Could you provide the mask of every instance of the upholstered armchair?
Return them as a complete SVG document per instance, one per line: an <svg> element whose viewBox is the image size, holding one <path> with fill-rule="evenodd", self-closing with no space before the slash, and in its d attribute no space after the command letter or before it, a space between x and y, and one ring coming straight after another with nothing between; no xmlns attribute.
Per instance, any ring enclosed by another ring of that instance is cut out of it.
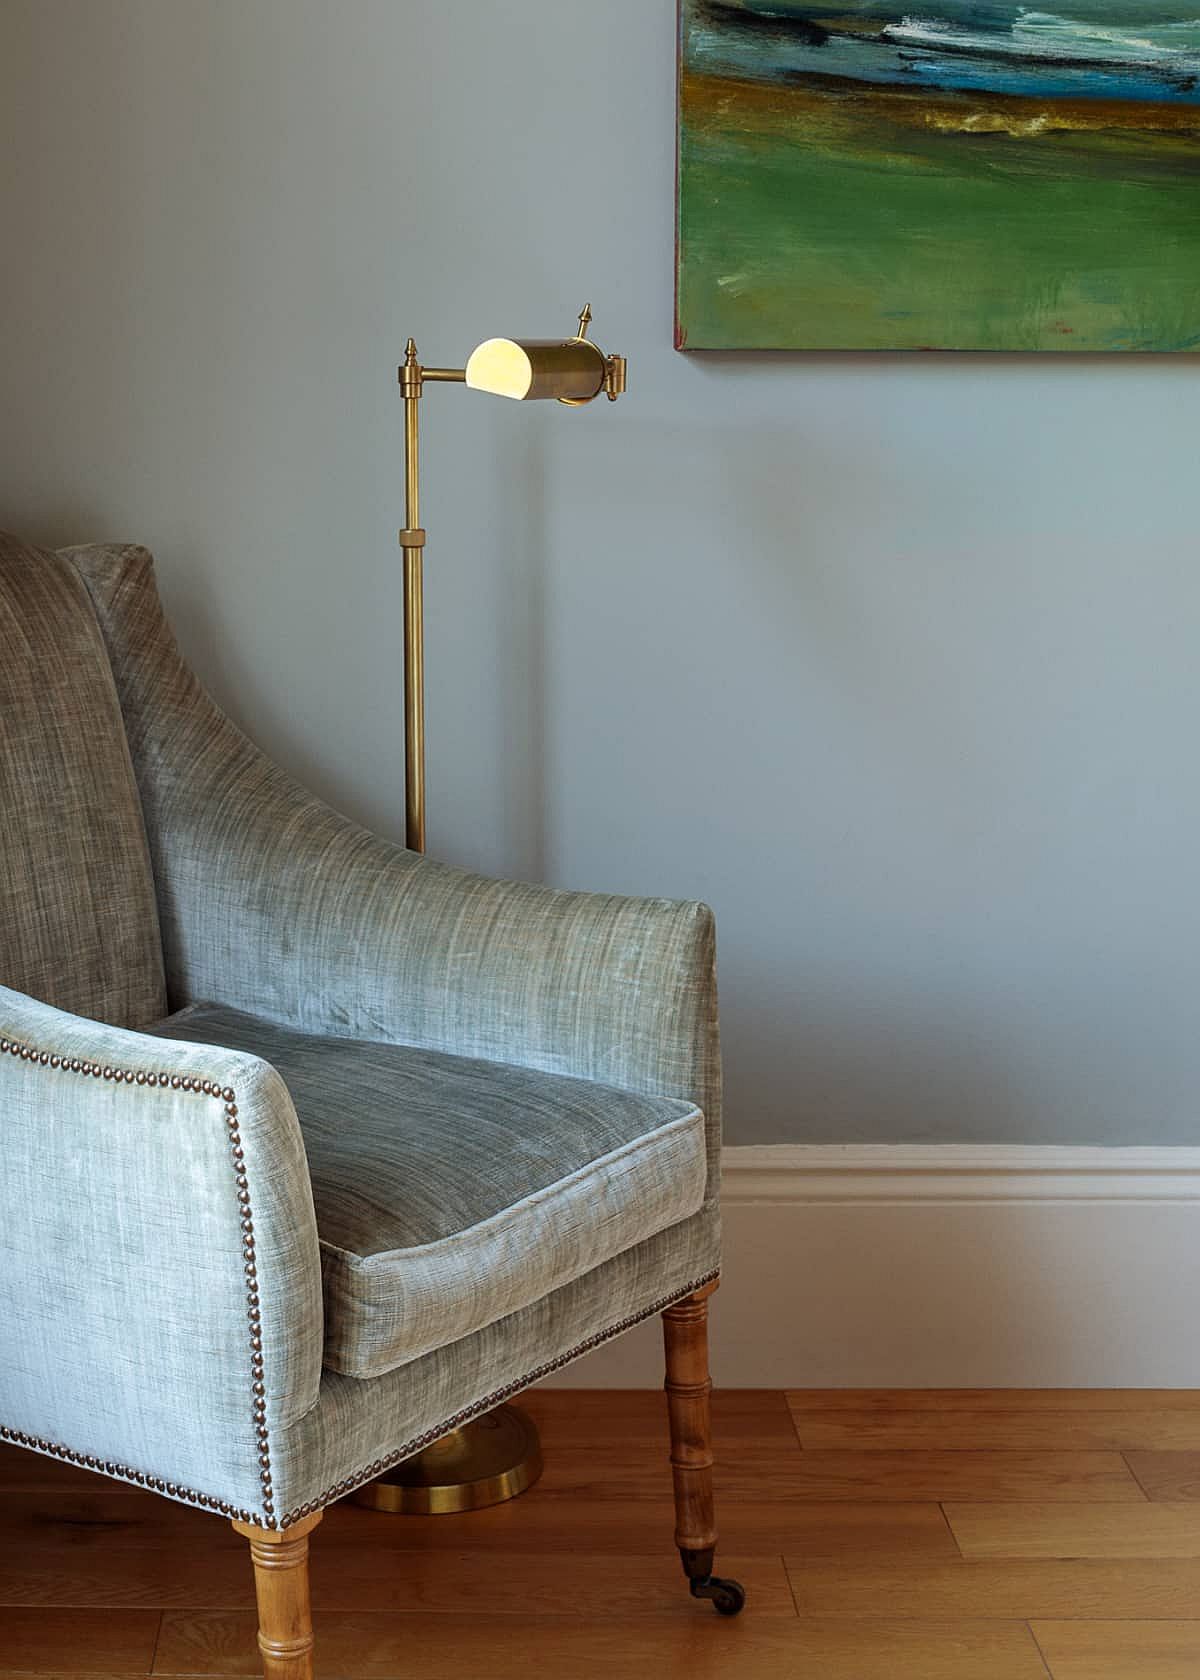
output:
<svg viewBox="0 0 1200 1680"><path fill-rule="evenodd" d="M0 1317L0 1438L221 1514L248 1538L257 1573L261 1648L268 1680L304 1680L313 1673L306 1542L326 1506L450 1430L651 1315L663 1313L678 1544L692 1592L733 1614L742 1590L715 1577L705 1314L719 1269L719 1070L712 914L700 904L571 893L476 877L398 848L346 821L269 762L215 706L181 657L157 599L151 556L141 547L92 547L49 553L0 537Z"/></svg>

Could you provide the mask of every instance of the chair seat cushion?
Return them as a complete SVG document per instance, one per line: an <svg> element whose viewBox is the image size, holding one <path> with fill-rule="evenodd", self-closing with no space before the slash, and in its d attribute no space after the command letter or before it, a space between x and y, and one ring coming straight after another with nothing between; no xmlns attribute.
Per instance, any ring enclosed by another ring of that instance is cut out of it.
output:
<svg viewBox="0 0 1200 1680"><path fill-rule="evenodd" d="M249 1051L275 1066L291 1092L305 1140L322 1254L325 1312L325 1365L347 1376L373 1378L465 1336L539 1299L701 1208L706 1186L704 1119L687 1101L641 1095L578 1078L394 1044L311 1035L214 1004L195 1004L150 1029L158 1035Z"/></svg>

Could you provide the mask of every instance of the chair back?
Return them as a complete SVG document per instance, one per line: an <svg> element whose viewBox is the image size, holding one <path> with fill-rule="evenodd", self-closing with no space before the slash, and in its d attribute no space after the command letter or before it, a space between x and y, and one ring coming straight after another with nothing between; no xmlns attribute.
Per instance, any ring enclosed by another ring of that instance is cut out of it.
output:
<svg viewBox="0 0 1200 1680"><path fill-rule="evenodd" d="M83 582L69 561L0 533L0 983L71 1012L119 1026L143 1026L162 1017L167 1009L157 909L142 814L114 680L99 624Z"/></svg>

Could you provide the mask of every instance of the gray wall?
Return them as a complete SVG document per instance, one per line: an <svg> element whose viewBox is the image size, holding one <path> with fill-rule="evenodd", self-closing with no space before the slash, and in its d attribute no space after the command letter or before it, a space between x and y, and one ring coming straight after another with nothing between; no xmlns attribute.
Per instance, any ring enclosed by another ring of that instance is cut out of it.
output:
<svg viewBox="0 0 1200 1680"><path fill-rule="evenodd" d="M732 1140L1194 1141L1200 1128L1200 893L1197 888L1200 589L1196 574L1198 371L1182 362L677 356L672 350L673 0L5 0L1 11L0 520L44 541L131 537L154 546L185 645L218 695L270 750L345 808L394 835L401 829L399 525L401 417L394 368L410 330L431 362L461 358L482 335L565 330L590 296L600 341L630 356L631 396L615 410L524 409L437 388L426 398L431 849L463 864L571 885L707 897L719 914Z"/></svg>

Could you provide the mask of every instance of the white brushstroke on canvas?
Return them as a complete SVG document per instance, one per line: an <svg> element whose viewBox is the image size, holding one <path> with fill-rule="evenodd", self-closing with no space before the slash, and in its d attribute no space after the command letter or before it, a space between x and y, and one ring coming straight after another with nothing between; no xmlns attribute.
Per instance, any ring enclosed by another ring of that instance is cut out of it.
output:
<svg viewBox="0 0 1200 1680"><path fill-rule="evenodd" d="M885 26L880 37L897 44L1020 57L1168 67L1177 72L1200 72L1200 19L1128 29L1091 24L1048 13L1027 10L1019 13L1007 35L1000 31L980 31L916 15L906 15L899 23Z"/></svg>

